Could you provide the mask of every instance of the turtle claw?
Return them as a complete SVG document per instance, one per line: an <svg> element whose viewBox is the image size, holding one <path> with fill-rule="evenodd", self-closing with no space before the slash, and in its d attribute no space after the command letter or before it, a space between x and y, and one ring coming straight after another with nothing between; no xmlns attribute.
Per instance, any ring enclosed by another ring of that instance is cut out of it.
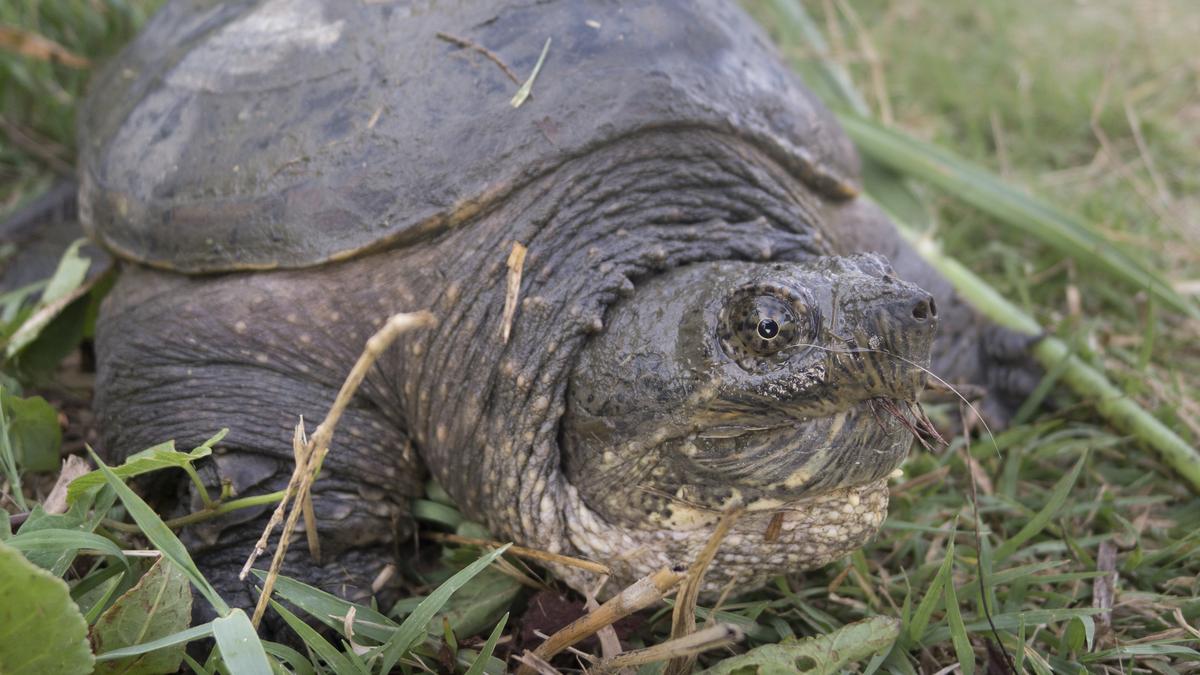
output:
<svg viewBox="0 0 1200 675"><path fill-rule="evenodd" d="M1037 387L1044 377L1044 370L1033 357L1031 350L1036 343L1042 339L1042 335L1032 336L997 326L991 326L979 332L981 383L986 391L979 409L985 423L995 432L1007 427L1016 413Z"/></svg>

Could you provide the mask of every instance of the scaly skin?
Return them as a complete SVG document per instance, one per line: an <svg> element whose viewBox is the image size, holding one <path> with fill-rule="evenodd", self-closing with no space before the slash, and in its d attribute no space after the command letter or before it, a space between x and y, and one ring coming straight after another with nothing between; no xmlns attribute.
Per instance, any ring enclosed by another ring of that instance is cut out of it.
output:
<svg viewBox="0 0 1200 675"><path fill-rule="evenodd" d="M295 545L284 571L358 600L409 533L408 504L428 470L469 516L487 524L497 537L552 551L594 556L619 568L614 586L629 581L659 557L686 557L706 533L709 516L686 519L649 510L640 525L589 501L562 473L574 458L559 443L571 374L586 343L620 318L619 298L634 298L662 272L718 261L805 264L841 252L844 203L824 199L749 143L724 134L685 129L642 134L598 148L519 189L510 199L437 239L311 270L190 277L127 266L102 311L98 332L97 406L111 459L172 437L184 448L226 425L232 430L217 454L216 473L232 479L239 494L280 489L290 471L292 427L300 414L312 427L322 416L365 338L391 313L428 308L440 319L435 329L403 336L368 378L337 433L314 499L326 557L320 564ZM802 497L811 506L785 505L784 536L756 561L723 554L724 572L760 582L761 574L744 572L766 560L783 567L819 564L866 539L881 520L886 498L879 480ZM235 514L192 529L189 537L198 561L234 602L249 602L233 576L263 525L266 509ZM499 340L508 253L514 240L529 246L512 337L506 345ZM655 550L628 565L605 552L624 535ZM770 508L748 516L736 537L751 542L764 531ZM888 471L900 454L886 454ZM591 581L568 576L574 586Z"/></svg>

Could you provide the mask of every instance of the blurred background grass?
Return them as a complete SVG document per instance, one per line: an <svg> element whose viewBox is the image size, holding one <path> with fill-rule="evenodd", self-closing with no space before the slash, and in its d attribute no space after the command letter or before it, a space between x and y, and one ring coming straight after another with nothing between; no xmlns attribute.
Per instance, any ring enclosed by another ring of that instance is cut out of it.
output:
<svg viewBox="0 0 1200 675"><path fill-rule="evenodd" d="M830 57L845 65L877 118L948 149L1080 215L1128 253L1152 264L1192 298L1200 294L1200 49L1200 7L1190 0L1094 0L1071 2L1024 0L939 1L935 0L808 0L804 5L823 27L831 54L816 54L808 45L782 42L783 53L797 61ZM1018 235L947 194L925 191L932 201L935 235L947 250L1054 331L1071 335L1147 407L1170 419L1194 444L1200 436L1200 324L1158 311L1145 297L1059 256L1040 243ZM768 0L753 0L747 4L779 40L780 18Z"/></svg>
<svg viewBox="0 0 1200 675"><path fill-rule="evenodd" d="M1149 261L1186 294L1200 294L1200 11L1194 0L1095 0L1068 2L1036 0L807 0L833 50L829 55L814 54L805 44L780 45L791 60L831 57L846 65L876 117L959 154L1081 215L1132 254ZM874 612L900 615L933 589L955 517L962 517L952 569L968 628L982 617L974 574L990 554L969 536L968 476L978 480L983 522L994 547L1012 540L1049 508L1043 527L989 572L995 582L993 612L1012 613L1094 606L1093 580L1104 568L1102 548L1117 552L1118 602L1093 651L1093 669L1119 672L1130 658L1156 672L1189 672L1171 654L1148 649L1140 656L1110 651L1135 646L1164 647L1196 639L1180 623L1200 619L1200 502L1143 447L1097 423L1088 405L1065 400L1060 411L1042 414L1000 437L998 449L978 441L969 454L959 439L945 453L915 452L894 492L892 514L882 535L862 553L802 579L782 580L766 605L730 605L777 631L820 632ZM1200 326L1022 236L942 193L918 186L933 205L932 228L946 249L1074 345L1194 445L1200 437ZM73 107L91 71L127 39L157 2L134 0L6 0L0 11L0 214L16 207L70 171L74 150ZM1081 653L1074 622L1060 621L1043 630L1029 624L1024 650L1062 670ZM957 629L939 604L928 630L905 648L919 668L932 670L958 659L949 636ZM1053 489L1083 453L1089 453L1082 472L1060 504ZM745 3L772 32L781 24L766 0ZM982 656L985 628L970 629Z"/></svg>

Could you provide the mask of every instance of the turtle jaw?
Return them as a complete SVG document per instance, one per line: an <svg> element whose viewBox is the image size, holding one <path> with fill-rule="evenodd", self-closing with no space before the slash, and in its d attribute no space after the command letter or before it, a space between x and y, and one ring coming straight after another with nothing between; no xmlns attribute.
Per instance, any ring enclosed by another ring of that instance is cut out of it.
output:
<svg viewBox="0 0 1200 675"><path fill-rule="evenodd" d="M735 505L757 510L846 488L871 484L887 477L905 460L912 437L910 429L916 422L907 399L884 399L865 398L828 415L803 418L775 426L733 435L721 428L719 433L701 431L668 442L658 451L659 456L676 458L681 466L674 475L680 481L674 485L660 483L654 487L692 505L702 505L717 512Z"/></svg>
<svg viewBox="0 0 1200 675"><path fill-rule="evenodd" d="M642 474L642 481L627 480L610 485L611 500L585 499L586 486L568 485L567 532L573 548L589 559L602 560L613 569L617 587L665 567L691 564L708 542L723 514L740 507L741 513L726 536L702 584L702 596L712 599L732 582L745 589L758 587L779 574L816 568L828 564L863 546L874 536L886 518L889 493L887 478L906 457L911 438L903 424L892 416L872 411L875 399L865 399L836 414L743 434L733 439L742 442L738 449L710 447L724 462L707 461L685 446L697 443L698 434L668 440L652 453L657 457L694 453L677 476L687 474L682 483L653 479L654 469ZM580 572L561 567L555 571L569 581ZM591 582L581 577L579 588Z"/></svg>
<svg viewBox="0 0 1200 675"><path fill-rule="evenodd" d="M732 583L742 590L757 588L780 574L817 568L832 562L863 546L874 536L886 518L889 495L885 478L867 484L847 487L778 504L769 509L746 509L736 520L723 541L701 584L701 597L709 601L716 598ZM573 549L588 558L603 561L613 570L612 581L600 593L606 597L628 584L663 568L692 564L708 543L721 516L719 512L681 507L674 523L642 528L615 526L604 516L592 510L580 497L572 485L567 487L565 514L567 536ZM595 584L591 575L576 568L555 566L555 573L576 588L590 588Z"/></svg>

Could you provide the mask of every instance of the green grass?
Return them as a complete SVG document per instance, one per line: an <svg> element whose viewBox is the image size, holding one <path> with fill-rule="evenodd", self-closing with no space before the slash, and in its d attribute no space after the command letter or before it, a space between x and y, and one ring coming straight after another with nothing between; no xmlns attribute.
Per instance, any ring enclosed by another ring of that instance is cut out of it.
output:
<svg viewBox="0 0 1200 675"><path fill-rule="evenodd" d="M1004 659L993 644L992 624L1015 665L1028 672L1198 672L1200 666L1200 544L1200 499L1143 442L1121 434L1100 417L1096 401L1058 386L1053 413L1032 407L1023 421L996 437L955 438L947 449L931 452L916 448L894 488L890 515L880 536L864 550L814 573L784 577L763 591L727 602L718 615L746 632L749 646L832 632L873 614L900 618L900 636L890 651L865 667L900 673L933 672L960 661L963 672L1004 672ZM770 0L746 3L775 33L785 54L806 71L825 57L846 69L872 116L989 170L1021 189L1047 199L1106 236L1118 251L1155 269L1194 303L1200 293L1200 65L1194 48L1200 20L1191 0L1095 0L1073 3L1033 0L812 0L806 3L833 48L827 56L796 40ZM1068 345L1194 448L1200 440L1200 324L1119 280L1104 268L1064 258L1059 251L931 184L911 185L929 210L915 225ZM0 49L0 212L37 193L68 167L74 150L72 111L89 71ZM99 62L129 36L153 3L111 0L27 0L0 4L0 22L45 37L72 53ZM500 574L456 593L462 604L422 642L400 658L403 664L436 666L443 635L458 648L450 661L465 671L501 614L513 611L504 635L520 631L522 603L482 609L506 582ZM66 574L82 611L92 620L134 583L141 567L121 572L117 556ZM385 646L404 616L425 616L432 607L414 596L393 611L357 628L358 640ZM137 542L118 530L105 528L97 513L114 517L115 491L87 495L93 515L44 525L101 531L128 549ZM447 549L442 568L413 579L414 595L425 595L478 556L478 552ZM312 616L345 613L347 607L296 584L283 584L279 593ZM670 611L650 612L631 646L657 644L668 637ZM461 518L434 493L418 513L433 513L424 526L440 530ZM357 670L360 657L308 636L323 661ZM1116 571L1115 600L1102 603L1101 578ZM266 653L295 664L307 657L267 643ZM61 573L71 560L42 551L37 558ZM138 523L162 536L155 517L134 505ZM457 529L478 535L467 522Z"/></svg>

